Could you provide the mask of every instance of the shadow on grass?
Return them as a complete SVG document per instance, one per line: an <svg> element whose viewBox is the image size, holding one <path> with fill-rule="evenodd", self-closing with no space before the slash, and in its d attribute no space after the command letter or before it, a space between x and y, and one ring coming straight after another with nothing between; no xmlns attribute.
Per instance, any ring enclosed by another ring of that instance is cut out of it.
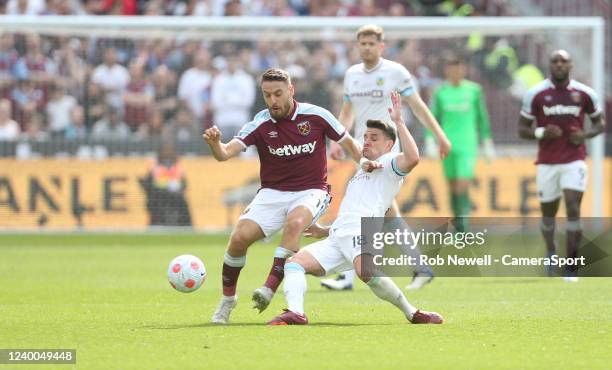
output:
<svg viewBox="0 0 612 370"><path fill-rule="evenodd" d="M554 278L543 277L535 278L528 278L512 277L507 278L495 278L495 280L483 279L479 279L469 283L484 284L512 284L531 283L529 284L538 283L547 283L552 282Z"/></svg>
<svg viewBox="0 0 612 370"><path fill-rule="evenodd" d="M258 326L263 327L268 326L265 322L257 323L250 322L246 323L233 323L226 325L222 325L210 323L185 324L181 325L145 325L139 329L158 330L172 330L181 329L204 328L218 327L229 328L237 328ZM373 323L366 323L362 324L354 323L342 323L320 322L316 322L314 323L310 323L306 326L325 327L348 327L371 326L381 326L396 325L392 323L381 323L377 324Z"/></svg>

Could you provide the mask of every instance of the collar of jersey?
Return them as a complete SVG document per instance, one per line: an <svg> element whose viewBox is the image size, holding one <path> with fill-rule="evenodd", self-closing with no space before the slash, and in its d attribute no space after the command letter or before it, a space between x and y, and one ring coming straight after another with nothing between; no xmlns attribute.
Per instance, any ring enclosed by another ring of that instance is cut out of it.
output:
<svg viewBox="0 0 612 370"><path fill-rule="evenodd" d="M364 72L369 73L370 73L376 70L381 66L383 62L383 58L380 58L379 63L371 69L368 70L365 66L365 62L363 65L363 68Z"/></svg>
<svg viewBox="0 0 612 370"><path fill-rule="evenodd" d="M552 86L554 90L569 90L571 86L573 81L572 79L568 79L568 81L567 83L563 85L559 85L555 84L553 80L550 77L548 80Z"/></svg>
<svg viewBox="0 0 612 370"><path fill-rule="evenodd" d="M294 99L293 100L294 106L294 110L290 120L292 121L296 119L298 112L298 107L299 103ZM277 119L276 121L270 114L270 118L273 123L277 123Z"/></svg>

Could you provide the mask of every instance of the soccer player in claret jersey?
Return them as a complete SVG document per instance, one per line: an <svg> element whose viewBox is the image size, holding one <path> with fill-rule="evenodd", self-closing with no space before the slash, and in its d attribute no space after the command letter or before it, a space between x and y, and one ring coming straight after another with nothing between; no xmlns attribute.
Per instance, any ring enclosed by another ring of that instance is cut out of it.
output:
<svg viewBox="0 0 612 370"><path fill-rule="evenodd" d="M360 279L366 283L376 296L397 306L409 321L416 324L440 324L444 321L438 313L419 311L407 301L402 292L389 277L375 273L373 269L372 255L361 249L361 243L354 241L362 239L361 226L361 217L383 217L400 189L404 178L418 163L419 155L417 146L401 118L401 100L398 92L391 93L392 108L389 108L391 118L397 127L397 131L387 123L380 120L370 120L366 122L362 163L361 168L349 182L348 186L337 217L331 227L324 228L315 223L306 232L315 237L329 236L324 240L308 245L296 255L289 259L285 265L284 293L288 303L288 309L270 321L269 325L304 325L308 323L304 310L304 297L307 287L305 273L321 276L354 268ZM401 144L402 153L392 151L397 136Z"/></svg>
<svg viewBox="0 0 612 370"><path fill-rule="evenodd" d="M362 62L352 66L347 70L344 80L344 100L338 120L349 130L354 127L354 137L362 143L366 127L366 120L377 119L387 122L389 120L390 94L394 91L399 92L418 120L433 132L439 143L439 153L441 158L445 158L449 153L451 145L439 125L418 93L410 72L401 64L382 58L382 54L384 50L384 33L382 28L376 25L371 24L360 27L356 34L357 46ZM384 224L385 231L410 229L402 219L397 202L393 201ZM351 289L355 275L355 271L347 271L335 279L322 280L321 285L329 289L338 290ZM433 279L433 272L430 267L425 264L420 264L415 267L413 282L406 289L419 289ZM419 261L420 252L418 247L404 245L401 251ZM330 154L333 159L339 159L344 156L341 147L332 143L330 147ZM397 154L400 149L397 142L393 149Z"/></svg>
<svg viewBox="0 0 612 370"><path fill-rule="evenodd" d="M577 257L582 234L580 218L580 208L582 197L587 185L587 167L584 160L586 155L585 140L598 135L604 131L603 110L599 99L592 88L570 78L572 63L569 53L564 50L556 50L550 56L550 78L533 87L524 97L519 119L519 135L526 139L538 140L538 150L536 183L542 214L540 228L547 247L547 253L549 257L556 253L555 232L555 218L560 202L560 197L564 197L567 216L566 245L567 257ZM576 266L571 266L567 269L565 279L571 282L578 280ZM584 119L585 114L589 116L592 126L585 130ZM554 271L548 270L551 277Z"/></svg>
<svg viewBox="0 0 612 370"><path fill-rule="evenodd" d="M222 273L223 296L212 318L213 323L226 324L237 301L236 286L240 272L245 264L248 247L258 240L271 236L284 227L281 244L276 250L272 268L264 285L253 293L254 307L262 311L267 307L283 278L285 259L299 250L299 239L303 231L316 220L326 209L330 199L327 182L326 137L340 143L357 162L361 158L360 147L331 113L320 107L295 101L293 85L287 72L279 69L269 69L261 76L261 89L268 108L258 113L252 122L247 123L235 137L227 143L222 143L221 133L216 126L206 130L203 136L217 161L225 161L235 156L252 144L257 147L261 164L260 170L261 188L253 200L241 216L231 235L224 258Z"/></svg>

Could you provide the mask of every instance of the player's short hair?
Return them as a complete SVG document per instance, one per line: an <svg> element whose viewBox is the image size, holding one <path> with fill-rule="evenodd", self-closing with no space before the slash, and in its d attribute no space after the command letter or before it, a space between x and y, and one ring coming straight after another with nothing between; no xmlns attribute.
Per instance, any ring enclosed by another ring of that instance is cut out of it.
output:
<svg viewBox="0 0 612 370"><path fill-rule="evenodd" d="M379 26L374 24L368 24L359 28L356 35L357 40L362 36L372 36L370 35L376 36L377 40L380 41L384 41L384 33L383 28Z"/></svg>
<svg viewBox="0 0 612 370"><path fill-rule="evenodd" d="M395 130L392 126L385 122L380 120L367 120L366 125L366 127L379 129L383 131L384 135L395 143L396 137L396 132Z"/></svg>
<svg viewBox="0 0 612 370"><path fill-rule="evenodd" d="M572 61L571 56L567 51L562 49L559 49L554 51L550 54L549 59L551 62L558 56L559 56L564 60L570 62Z"/></svg>
<svg viewBox="0 0 612 370"><path fill-rule="evenodd" d="M262 75L261 78L261 82L270 81L277 81L286 82L291 85L291 78L288 72L279 68L269 68L271 69L267 69Z"/></svg>
<svg viewBox="0 0 612 370"><path fill-rule="evenodd" d="M463 60L462 56L457 53L448 53L444 55L444 65L460 65L464 64L464 60Z"/></svg>

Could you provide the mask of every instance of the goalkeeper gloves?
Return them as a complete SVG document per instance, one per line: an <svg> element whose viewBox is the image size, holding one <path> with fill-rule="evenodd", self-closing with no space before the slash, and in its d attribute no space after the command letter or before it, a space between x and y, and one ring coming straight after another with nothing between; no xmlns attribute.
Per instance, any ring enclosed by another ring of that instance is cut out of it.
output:
<svg viewBox="0 0 612 370"><path fill-rule="evenodd" d="M489 162L490 162L496 158L496 153L495 151L494 144L491 138L488 138L483 140L482 145L482 151L484 156L488 163Z"/></svg>

